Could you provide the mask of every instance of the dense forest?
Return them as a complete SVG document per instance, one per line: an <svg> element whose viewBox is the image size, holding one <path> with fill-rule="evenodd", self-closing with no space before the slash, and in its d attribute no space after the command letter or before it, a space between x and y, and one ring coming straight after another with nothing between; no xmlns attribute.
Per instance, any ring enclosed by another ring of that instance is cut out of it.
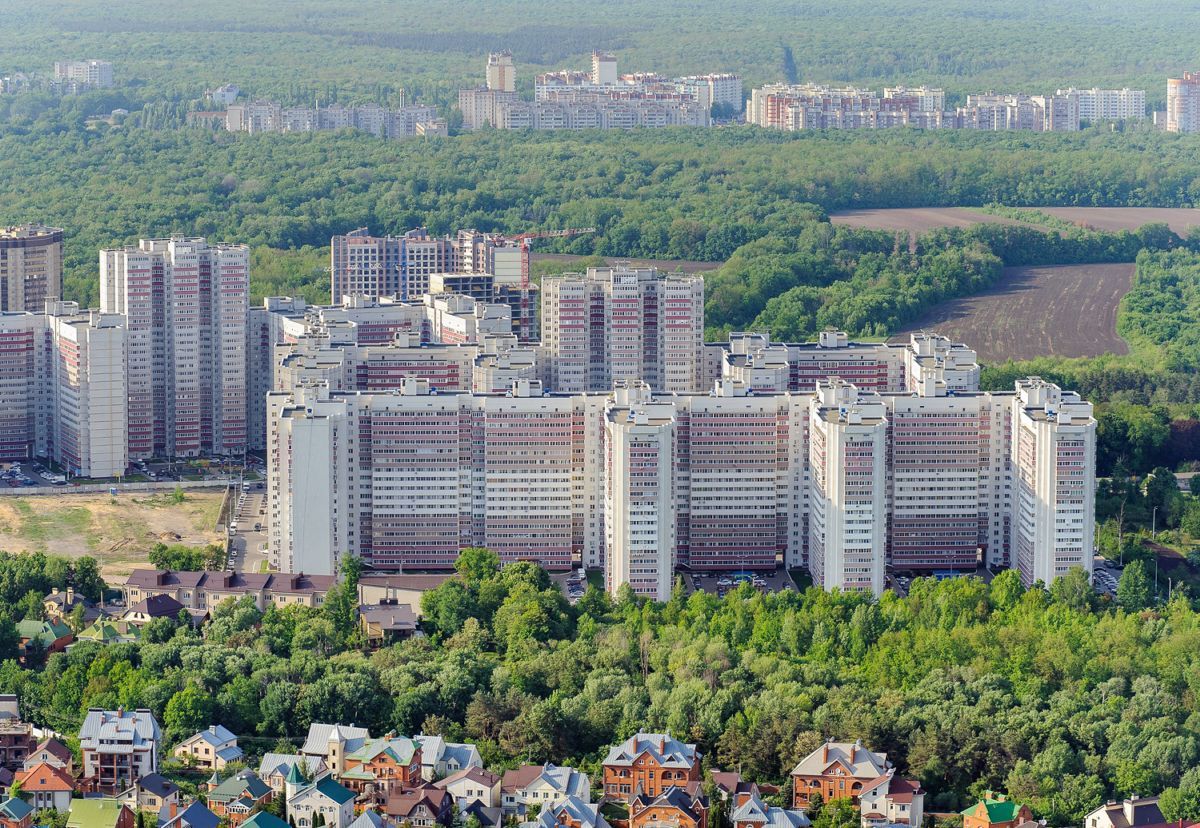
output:
<svg viewBox="0 0 1200 828"><path fill-rule="evenodd" d="M933 810L958 809L986 788L1004 788L1055 825L1078 824L1083 813L1111 796L1153 792L1176 785L1200 760L1200 617L1182 597L1150 612L1144 584L1128 584L1120 606L1098 601L1083 575L1060 579L1051 590L1022 588L1014 571L993 579L917 580L908 598L829 594L816 589L762 595L745 586L721 599L701 592L660 604L637 602L628 592L615 601L593 588L572 608L542 570L523 562L497 572L494 554L470 549L460 561L461 580L448 581L421 602L430 636L367 653L358 650L350 586L337 588L321 610L271 609L264 614L245 603L219 606L203 636L166 618L150 623L139 645L80 645L33 671L10 660L0 664L0 691L18 693L30 718L71 733L88 707L149 706L163 722L169 743L217 720L232 728L251 754L296 744L312 721L354 722L378 732L437 733L478 743L488 765L502 768L523 761L571 762L594 774L606 746L641 728L665 729L700 746L707 767L739 768L747 778L784 783L792 764L827 737L859 738L923 781ZM4 580L6 615L19 605L24 581Z"/></svg>
<svg viewBox="0 0 1200 828"><path fill-rule="evenodd" d="M590 5L552 0L479 0L430 6L417 0L357 0L351 14L337 0L294 0L284 3L203 0L169 5L153 0L45 0L36 4L0 1L0 37L5 45L3 71L48 71L53 59L100 56L116 62L118 79L147 99L196 97L205 89L230 81L257 96L385 100L399 89L444 105L461 85L481 81L485 52L504 47L514 51L522 87L529 89L535 72L586 65L592 47L617 51L623 68L678 75L710 71L739 71L750 85L780 81L934 84L946 87L953 98L990 89L1043 93L1071 85L1146 88L1152 101L1164 98L1166 74L1190 68L1200 47L1200 11L1186 0L1080 4L1066 0L1010 0L983 4L970 0L941 0L920 4L898 0L842 0L836 4L789 0L733 0L701 7L688 0L663 0L652 4L631 0Z"/></svg>

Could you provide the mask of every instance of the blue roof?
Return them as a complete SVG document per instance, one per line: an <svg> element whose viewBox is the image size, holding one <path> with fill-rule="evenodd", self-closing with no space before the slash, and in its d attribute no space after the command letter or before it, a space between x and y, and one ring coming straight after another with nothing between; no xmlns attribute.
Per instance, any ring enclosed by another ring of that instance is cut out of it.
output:
<svg viewBox="0 0 1200 828"><path fill-rule="evenodd" d="M188 828L217 828L220 820L213 812L200 802L196 800L173 819L164 824L184 826Z"/></svg>
<svg viewBox="0 0 1200 828"><path fill-rule="evenodd" d="M289 828L287 824L282 819L264 811L259 811L242 823L243 827L248 826L251 828Z"/></svg>
<svg viewBox="0 0 1200 828"><path fill-rule="evenodd" d="M236 739L235 735L222 725L211 725L208 729L198 732L196 735L206 742L214 746L228 742Z"/></svg>
<svg viewBox="0 0 1200 828"><path fill-rule="evenodd" d="M19 798L9 798L0 803L0 813L9 818L15 821L20 821L33 812L34 808Z"/></svg>
<svg viewBox="0 0 1200 828"><path fill-rule="evenodd" d="M244 757L244 753L241 748L235 745L230 747L224 748L216 752L217 757L227 762L231 762L236 761Z"/></svg>

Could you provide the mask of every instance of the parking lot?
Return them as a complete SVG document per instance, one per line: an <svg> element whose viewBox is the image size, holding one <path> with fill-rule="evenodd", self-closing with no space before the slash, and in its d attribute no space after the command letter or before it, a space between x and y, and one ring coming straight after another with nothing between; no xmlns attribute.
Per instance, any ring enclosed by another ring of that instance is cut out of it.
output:
<svg viewBox="0 0 1200 828"><path fill-rule="evenodd" d="M230 554L227 562L227 569L245 572L262 572L266 561L266 495L265 484L261 482L249 482L244 484L237 493L229 526L230 542Z"/></svg>
<svg viewBox="0 0 1200 828"><path fill-rule="evenodd" d="M1115 596L1119 580L1123 570L1117 563L1110 561L1097 554L1094 558L1093 585L1099 594L1107 594Z"/></svg>
<svg viewBox="0 0 1200 828"><path fill-rule="evenodd" d="M12 488L42 486L51 485L62 486L67 484L66 476L51 471L42 466L31 461L21 463L15 463L5 466L0 473L0 485L5 485Z"/></svg>

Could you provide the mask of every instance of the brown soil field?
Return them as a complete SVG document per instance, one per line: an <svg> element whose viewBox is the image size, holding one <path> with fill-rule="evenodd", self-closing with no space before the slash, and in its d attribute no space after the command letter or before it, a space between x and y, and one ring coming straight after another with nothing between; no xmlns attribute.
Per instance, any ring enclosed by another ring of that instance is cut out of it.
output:
<svg viewBox="0 0 1200 828"><path fill-rule="evenodd" d="M931 330L960 341L977 350L981 363L1026 359L1044 355L1071 357L1097 356L1106 353L1127 354L1129 346L1116 334L1116 315L1119 302L1132 285L1133 263L1007 268L999 284L987 292L947 302L936 307L893 339L904 339L913 330Z"/></svg>
<svg viewBox="0 0 1200 828"><path fill-rule="evenodd" d="M663 271L672 272L679 270L689 273L715 270L721 266L724 262L709 262L681 260L634 259L619 257L606 257L605 260L610 266L618 262L624 262L636 267L656 267ZM557 262L568 264L581 261L588 257L566 254L532 253L531 258L531 265L540 262Z"/></svg>
<svg viewBox="0 0 1200 828"><path fill-rule="evenodd" d="M1044 207L1038 209L1045 213L1101 231L1133 230L1150 223L1166 223L1177 234L1184 235L1190 227L1200 227L1200 209L1190 208L1130 208L1108 207Z"/></svg>
<svg viewBox="0 0 1200 828"><path fill-rule="evenodd" d="M858 228L903 231L918 235L934 229L945 227L967 227L982 223L996 223L1014 225L1034 226L1003 217L990 215L970 208L958 207L939 208L908 208L853 210L830 214L830 221L835 224Z"/></svg>
<svg viewBox="0 0 1200 828"><path fill-rule="evenodd" d="M223 495L222 490L188 490L182 503L174 503L170 493L124 493L115 498L106 494L57 492L53 495L0 498L0 550L15 553L39 551L71 558L91 555L97 559L106 578L127 575L134 567L146 565L148 552L157 541L198 546L221 541L221 536L214 530Z"/></svg>

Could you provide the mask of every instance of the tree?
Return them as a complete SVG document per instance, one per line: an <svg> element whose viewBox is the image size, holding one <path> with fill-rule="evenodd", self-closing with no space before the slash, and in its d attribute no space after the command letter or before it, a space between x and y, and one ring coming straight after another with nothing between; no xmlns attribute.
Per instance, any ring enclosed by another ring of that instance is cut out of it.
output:
<svg viewBox="0 0 1200 828"><path fill-rule="evenodd" d="M498 555L490 550L482 547L468 547L463 549L455 563L455 570L469 586L475 586L494 577L499 570L500 564Z"/></svg>
<svg viewBox="0 0 1200 828"><path fill-rule="evenodd" d="M1178 787L1168 788L1162 792L1159 804L1164 816L1171 822L1182 820L1186 822L1200 820L1200 767L1194 767L1182 775Z"/></svg>
<svg viewBox="0 0 1200 828"><path fill-rule="evenodd" d="M1090 611L1094 605L1096 595L1088 575L1081 567L1072 567L1066 574L1055 579L1050 588L1050 594L1055 601L1062 603L1078 611Z"/></svg>
<svg viewBox="0 0 1200 828"><path fill-rule="evenodd" d="M1119 580L1117 588L1117 601L1120 606L1128 611L1139 611L1147 607L1150 603L1151 589L1145 567L1142 561L1138 560L1130 563L1126 566Z"/></svg>
<svg viewBox="0 0 1200 828"><path fill-rule="evenodd" d="M95 558L84 556L75 561L71 575L76 592L96 602L102 601L105 588L105 584L100 574L99 565Z"/></svg>
<svg viewBox="0 0 1200 828"><path fill-rule="evenodd" d="M175 742L207 727L213 722L214 699L197 684L189 684L171 697L164 712L164 724Z"/></svg>

